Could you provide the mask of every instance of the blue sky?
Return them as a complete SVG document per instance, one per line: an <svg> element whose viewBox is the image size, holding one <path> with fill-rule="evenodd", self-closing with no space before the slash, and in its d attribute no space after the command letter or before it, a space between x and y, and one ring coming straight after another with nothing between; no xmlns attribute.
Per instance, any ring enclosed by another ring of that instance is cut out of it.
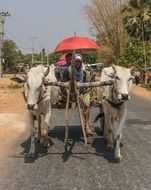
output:
<svg viewBox="0 0 151 190"><path fill-rule="evenodd" d="M89 37L91 37L89 30L89 23L87 19L83 6L90 2L90 0L0 0L0 11L7 11L12 15L6 18L5 26L5 30L6 38L14 40L16 43L24 53L31 52L31 39L28 37L38 37L34 42L35 53L38 53L43 47L50 52L52 52L60 41L61 41L65 38L73 35L75 30L78 35Z"/></svg>

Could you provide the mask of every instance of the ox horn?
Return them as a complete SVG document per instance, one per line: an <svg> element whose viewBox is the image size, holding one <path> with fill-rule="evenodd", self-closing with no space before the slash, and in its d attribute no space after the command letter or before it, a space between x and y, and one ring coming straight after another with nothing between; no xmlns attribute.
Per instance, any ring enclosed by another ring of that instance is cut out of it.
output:
<svg viewBox="0 0 151 190"><path fill-rule="evenodd" d="M134 68L134 67L133 65L130 69L131 72Z"/></svg>
<svg viewBox="0 0 151 190"><path fill-rule="evenodd" d="M50 70L49 66L48 65L46 72L45 70L44 77L45 77L49 74Z"/></svg>

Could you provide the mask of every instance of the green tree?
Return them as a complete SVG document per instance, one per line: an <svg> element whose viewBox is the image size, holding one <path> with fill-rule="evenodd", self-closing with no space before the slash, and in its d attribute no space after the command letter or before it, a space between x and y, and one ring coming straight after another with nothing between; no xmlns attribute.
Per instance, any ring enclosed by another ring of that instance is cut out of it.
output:
<svg viewBox="0 0 151 190"><path fill-rule="evenodd" d="M85 10L89 21L91 26L91 31L97 39L97 41L101 48L102 51L103 48L103 52L101 51L99 53L98 59L106 62L104 64L108 64L110 60L107 55L109 54L110 55L108 56L113 58L113 63L116 59L116 63L118 63L121 55L125 47L127 36L126 32L123 27L122 20L122 16L120 13L120 6L122 6L125 0L96 0L90 0L90 2L85 6Z"/></svg>
<svg viewBox="0 0 151 190"><path fill-rule="evenodd" d="M143 53L144 55L143 46L143 42L136 38L132 37L131 37L127 43L126 46L125 50L122 56L121 57L121 65L130 67L133 66L138 69L140 70L145 67L144 64L144 60ZM145 44L146 54L146 58L148 65L146 66L151 67L151 47L149 42L147 42Z"/></svg>
<svg viewBox="0 0 151 190"><path fill-rule="evenodd" d="M142 40L143 52L143 54L144 60L142 60L144 63L144 67L146 68L148 64L147 62L146 47L146 41L149 41L151 38L151 0L129 0L127 5L124 6L122 10L122 13L126 14L124 18L123 19L123 23L126 30L129 35L137 38L141 40ZM146 83L146 80L145 81Z"/></svg>
<svg viewBox="0 0 151 190"><path fill-rule="evenodd" d="M142 39L143 40L150 40L151 38L151 1L149 0L129 0L128 4L123 7L122 12L122 13L126 12L127 15L123 18L123 23L125 28L130 36L131 36Z"/></svg>
<svg viewBox="0 0 151 190"><path fill-rule="evenodd" d="M14 41L10 40L6 40L5 42L4 40L3 47L3 56L5 61L4 62L4 68L3 66L4 71L8 68L12 68L16 65L18 60L18 56L17 47Z"/></svg>

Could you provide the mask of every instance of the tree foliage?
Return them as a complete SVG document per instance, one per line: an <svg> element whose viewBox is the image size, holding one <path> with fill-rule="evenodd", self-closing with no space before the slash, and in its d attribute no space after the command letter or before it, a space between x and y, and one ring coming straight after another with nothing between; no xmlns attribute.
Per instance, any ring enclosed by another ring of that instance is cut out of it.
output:
<svg viewBox="0 0 151 190"><path fill-rule="evenodd" d="M113 59L119 60L120 56L124 49L126 41L126 33L123 28L122 21L122 15L118 13L120 13L120 6L123 4L124 0L91 0L90 2L85 8L88 18L92 27L91 30L94 35L97 36L97 41L99 42L100 46L107 50L110 50L110 54L111 52L112 54Z"/></svg>
<svg viewBox="0 0 151 190"><path fill-rule="evenodd" d="M127 14L123 19L123 23L125 28L129 35L134 37L139 38L142 40L150 40L151 38L151 1L149 0L129 0L127 4L127 5L124 6L122 10L122 13L127 13Z"/></svg>
<svg viewBox="0 0 151 190"><path fill-rule="evenodd" d="M15 42L11 40L8 40L4 41L3 45L3 49L4 65L4 71L8 68L12 68L17 63L18 59L20 59L21 54L20 50L19 52L17 52L17 48Z"/></svg>
<svg viewBox="0 0 151 190"><path fill-rule="evenodd" d="M143 46L143 42L138 39L133 37L134 38L130 38L126 45L125 51L124 52L122 56L121 57L121 64L124 66L129 66L129 67L133 66L138 69L146 68L145 67L145 65ZM146 53L146 59L147 65L146 65L147 67L151 67L151 47L149 42L147 42L145 43Z"/></svg>

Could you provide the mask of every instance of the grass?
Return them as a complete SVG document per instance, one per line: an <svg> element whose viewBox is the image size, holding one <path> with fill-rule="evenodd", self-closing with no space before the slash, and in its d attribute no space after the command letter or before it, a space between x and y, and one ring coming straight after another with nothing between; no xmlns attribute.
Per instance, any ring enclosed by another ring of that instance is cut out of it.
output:
<svg viewBox="0 0 151 190"><path fill-rule="evenodd" d="M142 84L141 86L145 88L150 91L151 91L151 81L146 84Z"/></svg>
<svg viewBox="0 0 151 190"><path fill-rule="evenodd" d="M9 89L13 89L13 90L22 88L22 85L18 84L15 84L11 83L8 87Z"/></svg>

